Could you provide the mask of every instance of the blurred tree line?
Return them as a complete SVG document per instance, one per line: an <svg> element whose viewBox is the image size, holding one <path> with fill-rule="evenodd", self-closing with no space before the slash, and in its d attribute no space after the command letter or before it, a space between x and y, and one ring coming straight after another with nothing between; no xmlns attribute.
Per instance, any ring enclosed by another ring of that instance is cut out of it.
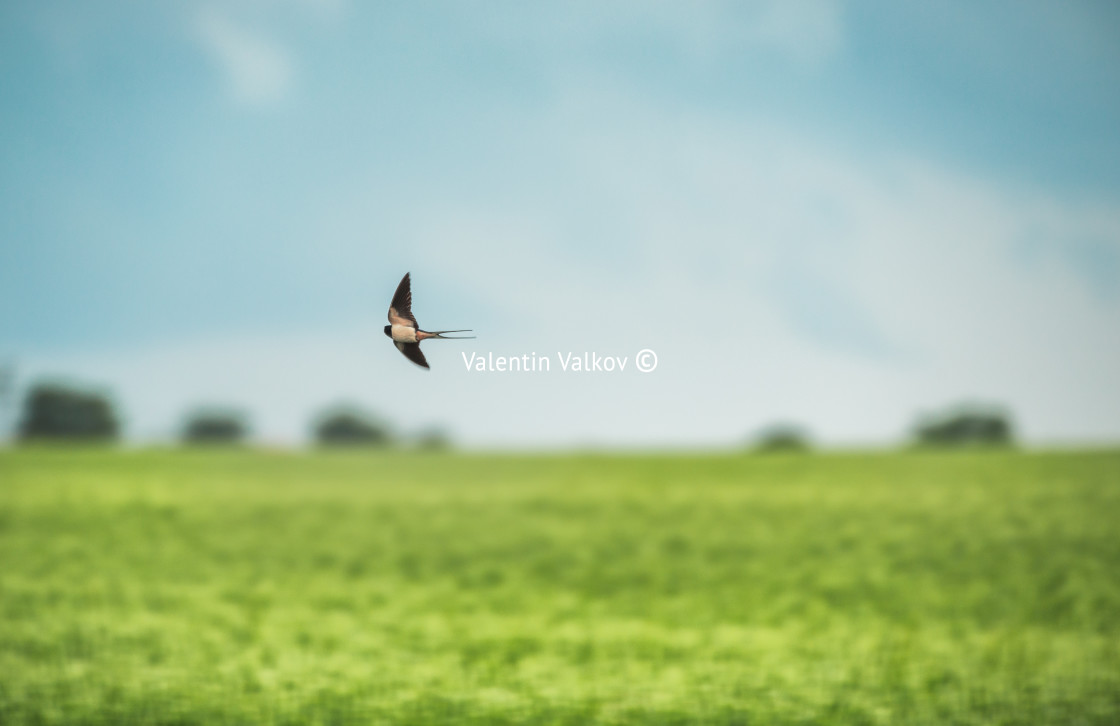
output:
<svg viewBox="0 0 1120 726"><path fill-rule="evenodd" d="M120 423L110 396L103 391L86 389L62 383L46 382L32 385L24 399L21 419L16 432L18 440L25 442L58 441L86 443L117 441L121 433ZM327 448L380 448L408 445L424 450L440 450L452 447L450 437L440 428L427 429L412 437L400 437L388 423L354 406L339 404L327 408L312 420L311 436L317 445ZM178 433L179 442L189 446L228 446L245 444L251 432L248 415L235 409L223 407L205 407L193 410L185 416Z"/></svg>
<svg viewBox="0 0 1120 726"><path fill-rule="evenodd" d="M42 382L32 386L23 400L22 416L16 431L18 440L26 442L42 441L111 442L120 438L121 426L111 399L105 391L85 389L57 382ZM950 448L1007 446L1014 444L1014 431L1010 414L998 405L963 404L936 413L920 415L911 433L912 444L921 447ZM325 448L382 448L409 444L424 450L448 449L451 444L449 436L442 429L429 429L410 439L399 438L386 422L354 406L337 404L327 408L312 420L311 433L314 443ZM185 445L236 445L245 443L250 435L248 415L233 409L212 407L193 410L185 417L178 438ZM760 453L812 451L813 444L807 429L796 424L783 422L766 427L753 438L752 449Z"/></svg>
<svg viewBox="0 0 1120 726"><path fill-rule="evenodd" d="M911 445L920 448L978 448L1010 446L1014 444L1014 431L1011 417L1007 410L999 406L973 403L955 405L940 412L920 414L910 434ZM783 422L774 424L764 428L754 436L752 447L757 453L795 452L806 452L813 448L812 441L806 429L796 424Z"/></svg>

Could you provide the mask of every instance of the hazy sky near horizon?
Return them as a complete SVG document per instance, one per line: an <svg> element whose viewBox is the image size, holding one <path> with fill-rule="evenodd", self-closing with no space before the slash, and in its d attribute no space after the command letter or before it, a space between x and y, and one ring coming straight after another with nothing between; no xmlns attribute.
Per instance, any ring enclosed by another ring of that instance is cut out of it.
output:
<svg viewBox="0 0 1120 726"><path fill-rule="evenodd" d="M826 444L897 442L918 413L969 399L1007 404L1027 441L1043 442L1120 440L1120 6L1110 3L665 2L388 4L322 0L227 2L7 2L0 11L0 359L14 362L21 387L43 377L63 377L112 390L135 440L173 437L184 410L202 403L246 409L261 441L298 442L315 410L335 401L354 401L410 430L440 423L469 446L729 445L774 420L800 421ZM424 328L475 328L475 341L424 344L432 372L414 369L381 334L388 299L404 271L412 271L416 314ZM466 371L460 353L550 356L548 374ZM585 351L631 359L621 374L562 372L556 354ZM632 370L634 353L655 349L660 367L647 375Z"/></svg>

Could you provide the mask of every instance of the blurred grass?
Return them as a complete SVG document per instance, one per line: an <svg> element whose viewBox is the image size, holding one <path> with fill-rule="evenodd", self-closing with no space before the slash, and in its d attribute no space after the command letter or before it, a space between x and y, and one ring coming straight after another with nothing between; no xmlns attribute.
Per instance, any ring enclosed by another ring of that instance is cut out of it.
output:
<svg viewBox="0 0 1120 726"><path fill-rule="evenodd" d="M0 722L7 724L457 723L964 724L1120 724L1120 452L1028 454L1007 452L786 456L507 456L27 450L0 452Z"/></svg>

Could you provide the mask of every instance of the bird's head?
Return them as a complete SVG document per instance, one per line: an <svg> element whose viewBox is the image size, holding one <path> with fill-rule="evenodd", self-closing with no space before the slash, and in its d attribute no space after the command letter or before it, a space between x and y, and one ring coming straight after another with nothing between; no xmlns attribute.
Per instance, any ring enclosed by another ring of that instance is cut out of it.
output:
<svg viewBox="0 0 1120 726"><path fill-rule="evenodd" d="M391 327L390 325L386 325L385 327L384 325L384 334L389 337L391 337Z"/></svg>

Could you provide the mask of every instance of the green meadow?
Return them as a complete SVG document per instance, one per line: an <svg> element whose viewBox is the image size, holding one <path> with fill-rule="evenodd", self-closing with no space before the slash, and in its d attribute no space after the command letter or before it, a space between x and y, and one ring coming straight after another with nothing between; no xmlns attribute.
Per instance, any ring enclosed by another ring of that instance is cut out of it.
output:
<svg viewBox="0 0 1120 726"><path fill-rule="evenodd" d="M30 449L0 452L0 723L7 724L1111 724L1120 723L1120 452L999 452L784 455L655 455L519 456Z"/></svg>

